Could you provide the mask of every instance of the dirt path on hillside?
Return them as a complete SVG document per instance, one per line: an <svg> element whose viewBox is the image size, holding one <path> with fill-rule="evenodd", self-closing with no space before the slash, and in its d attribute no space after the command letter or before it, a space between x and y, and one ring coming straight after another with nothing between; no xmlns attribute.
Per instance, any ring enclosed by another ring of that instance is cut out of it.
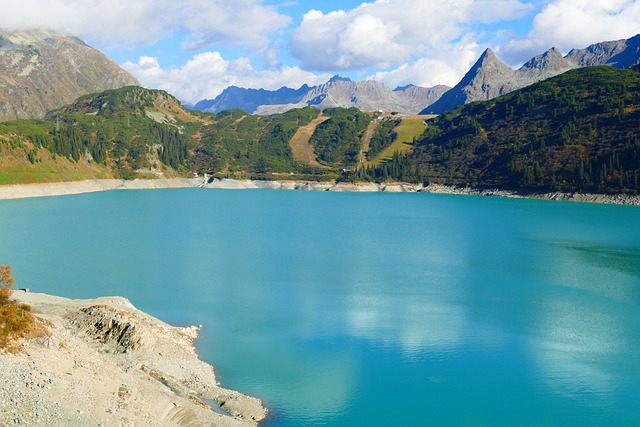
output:
<svg viewBox="0 0 640 427"><path fill-rule="evenodd" d="M376 128L380 122L382 118L374 118L369 124L363 135L361 144L361 148L357 158L357 163L360 167L364 166L368 163L366 155L369 150L370 141L373 135Z"/></svg>
<svg viewBox="0 0 640 427"><path fill-rule="evenodd" d="M325 116L321 113L318 117L305 126L300 127L290 141L290 145L292 149L293 155L295 160L316 167L327 167L318 163L317 158L312 146L309 141L317 126L321 123L329 119L329 117Z"/></svg>

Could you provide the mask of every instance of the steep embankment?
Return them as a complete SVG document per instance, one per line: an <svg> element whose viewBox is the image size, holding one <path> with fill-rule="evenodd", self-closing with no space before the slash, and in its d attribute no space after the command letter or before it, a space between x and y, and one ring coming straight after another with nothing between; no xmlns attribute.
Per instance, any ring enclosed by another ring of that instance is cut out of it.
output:
<svg viewBox="0 0 640 427"><path fill-rule="evenodd" d="M31 306L34 313L48 324L49 336L24 341L23 350L15 354L5 354L0 357L0 424L77 426L100 425L121 426L140 425L187 426L217 425L222 426L251 426L263 419L267 413L259 400L218 386L212 367L197 358L193 345L198 327L177 328L166 324L136 309L124 298L112 297L89 300L71 300L47 295L17 291L13 296ZM206 403L207 399L218 403L221 409L215 410Z"/></svg>

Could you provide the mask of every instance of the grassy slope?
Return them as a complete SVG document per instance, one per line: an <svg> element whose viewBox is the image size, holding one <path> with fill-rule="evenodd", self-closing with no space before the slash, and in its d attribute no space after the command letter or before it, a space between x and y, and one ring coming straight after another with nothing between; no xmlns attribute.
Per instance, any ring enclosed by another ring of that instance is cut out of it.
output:
<svg viewBox="0 0 640 427"><path fill-rule="evenodd" d="M422 134L425 128L424 118L418 117L403 117L401 124L394 129L398 135L393 144L381 152L374 160L369 163L370 166L377 166L391 159L394 153L398 152L402 154L406 154L412 152L413 148L412 142Z"/></svg>
<svg viewBox="0 0 640 427"><path fill-rule="evenodd" d="M78 181L88 179L112 178L113 174L104 167L98 165L93 162L89 163L83 160L75 162L61 156L54 156L47 150L42 148L37 150L36 154L37 162L31 163L27 157L27 152L33 149L30 143L25 143L25 148L13 147L0 136L0 185L34 183L41 183L71 181Z"/></svg>

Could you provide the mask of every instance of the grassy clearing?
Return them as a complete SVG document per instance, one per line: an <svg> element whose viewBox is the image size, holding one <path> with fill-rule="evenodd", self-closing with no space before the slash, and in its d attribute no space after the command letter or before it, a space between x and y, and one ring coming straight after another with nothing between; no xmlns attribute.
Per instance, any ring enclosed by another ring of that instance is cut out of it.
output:
<svg viewBox="0 0 640 427"><path fill-rule="evenodd" d="M35 163L31 163L27 157L27 151L32 148L15 148L0 142L0 185L59 182L64 181L76 181L90 179L112 178L112 175L105 168L92 162L88 163L82 160L75 162L61 156L53 156L48 150L41 148L37 150Z"/></svg>
<svg viewBox="0 0 640 427"><path fill-rule="evenodd" d="M370 166L376 166L391 159L395 152L408 153L413 150L412 139L419 137L424 132L425 126L423 117L403 117L401 123L394 129L398 135L394 143L381 152L374 160L369 163Z"/></svg>

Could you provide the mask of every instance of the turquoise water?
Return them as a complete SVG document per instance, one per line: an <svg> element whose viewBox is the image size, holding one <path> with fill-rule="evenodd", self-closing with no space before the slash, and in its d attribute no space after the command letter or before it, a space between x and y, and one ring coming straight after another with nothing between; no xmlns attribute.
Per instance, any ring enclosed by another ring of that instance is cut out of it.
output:
<svg viewBox="0 0 640 427"><path fill-rule="evenodd" d="M361 426L386 425L485 426L640 426L640 208L604 205L425 194L346 194L263 190L239 191L184 189L179 190L125 191L0 202L0 264L12 264L19 287L76 298L123 294L138 307L174 324L204 324L197 351L215 367L221 384L262 398L272 411L266 426Z"/></svg>

